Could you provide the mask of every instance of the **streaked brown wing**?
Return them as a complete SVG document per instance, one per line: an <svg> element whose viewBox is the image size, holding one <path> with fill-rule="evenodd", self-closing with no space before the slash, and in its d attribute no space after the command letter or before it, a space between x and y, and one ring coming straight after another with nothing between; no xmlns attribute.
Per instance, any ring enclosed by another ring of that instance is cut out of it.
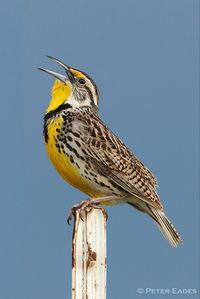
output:
<svg viewBox="0 0 200 299"><path fill-rule="evenodd" d="M137 197L158 209L162 209L162 205L157 194L156 189L157 185L156 180L152 173L138 160L122 142L122 141L109 130L98 117L97 115L87 115L85 120L88 126L84 128L87 132L85 136L85 148L87 149L88 157L97 170L98 171L103 174L119 186L129 193Z"/></svg>

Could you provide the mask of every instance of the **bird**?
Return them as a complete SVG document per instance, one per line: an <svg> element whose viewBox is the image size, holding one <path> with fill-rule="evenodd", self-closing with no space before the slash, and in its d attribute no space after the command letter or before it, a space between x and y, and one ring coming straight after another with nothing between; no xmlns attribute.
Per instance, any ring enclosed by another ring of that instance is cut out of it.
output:
<svg viewBox="0 0 200 299"><path fill-rule="evenodd" d="M129 205L146 214L152 218L165 238L172 246L176 247L182 243L182 239L170 221L165 214L161 201L157 192L157 180L155 176L105 124L98 115L99 101L99 92L96 84L92 78L84 72L66 65L64 62L51 56L46 56L52 61L64 69L64 75L44 68L37 68L40 70L54 77L55 81L52 88L52 97L45 112L43 130L45 147L50 160L59 174L71 185L88 195L89 199L83 201L73 206L70 211L68 221L70 221L76 209L82 211L88 207L111 206L124 203Z"/></svg>

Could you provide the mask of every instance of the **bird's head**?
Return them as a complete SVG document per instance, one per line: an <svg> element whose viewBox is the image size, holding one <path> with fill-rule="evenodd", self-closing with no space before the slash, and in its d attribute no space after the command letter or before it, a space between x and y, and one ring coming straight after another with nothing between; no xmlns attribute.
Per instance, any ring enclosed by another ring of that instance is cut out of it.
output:
<svg viewBox="0 0 200 299"><path fill-rule="evenodd" d="M98 109L98 105L99 95L97 87L94 81L85 73L79 70L70 67L65 64L61 61L55 58L49 56L47 57L51 59L61 66L65 70L65 75L60 74L43 68L38 68L56 78L55 82L52 89L52 98L46 111L47 113L56 109L60 106L67 103L71 105L73 109L84 106L88 106L92 108L96 112Z"/></svg>

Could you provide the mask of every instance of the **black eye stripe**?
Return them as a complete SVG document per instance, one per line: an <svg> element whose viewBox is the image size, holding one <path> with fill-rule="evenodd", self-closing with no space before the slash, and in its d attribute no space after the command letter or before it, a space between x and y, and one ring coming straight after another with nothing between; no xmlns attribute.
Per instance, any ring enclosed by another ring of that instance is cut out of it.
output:
<svg viewBox="0 0 200 299"><path fill-rule="evenodd" d="M87 91L89 96L92 103L94 104L94 100L92 92L89 87L85 86L85 88Z"/></svg>
<svg viewBox="0 0 200 299"><path fill-rule="evenodd" d="M95 89L95 92L98 98L99 94L98 89L95 83L91 77L89 75L82 71L81 73L86 76L89 81L91 82Z"/></svg>

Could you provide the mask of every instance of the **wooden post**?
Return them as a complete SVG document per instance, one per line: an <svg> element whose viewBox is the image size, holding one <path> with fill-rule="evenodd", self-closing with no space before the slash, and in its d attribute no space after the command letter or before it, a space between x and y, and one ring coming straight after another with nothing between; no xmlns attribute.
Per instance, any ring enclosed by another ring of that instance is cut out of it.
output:
<svg viewBox="0 0 200 299"><path fill-rule="evenodd" d="M84 211L81 215L77 210L74 223L74 231L72 243L72 299L106 299L106 216L104 210L95 208L89 208Z"/></svg>

